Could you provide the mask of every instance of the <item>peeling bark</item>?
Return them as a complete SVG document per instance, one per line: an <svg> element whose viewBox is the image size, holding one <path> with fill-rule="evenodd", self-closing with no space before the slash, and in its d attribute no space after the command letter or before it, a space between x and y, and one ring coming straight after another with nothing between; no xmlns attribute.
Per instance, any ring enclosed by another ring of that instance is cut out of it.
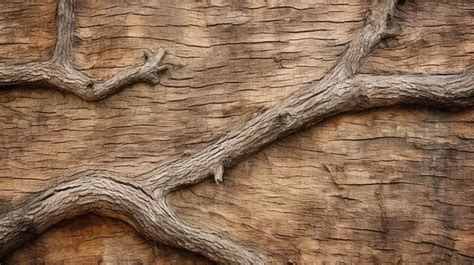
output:
<svg viewBox="0 0 474 265"><path fill-rule="evenodd" d="M146 238L157 240L197 252L222 263L261 264L269 260L261 250L246 247L215 233L192 227L180 220L167 205L166 199L170 192L198 183L212 176L217 183L222 182L224 169L232 166L277 139L341 113L357 111L400 104L414 104L453 108L466 108L474 105L474 77L471 71L454 75L408 75L378 76L366 74L358 74L361 62L384 37L392 36L395 31L393 27L396 0L382 0L377 3L364 26L329 73L315 85L303 88L248 121L194 155L156 169L132 182L128 179L122 179L109 172L103 173L92 171L79 174L41 192L0 216L0 258L27 241L30 235L44 232L47 228L61 220L89 212L110 216L117 216L129 223ZM0 68L0 83L9 85L30 82L45 82L78 95L88 100L98 100L125 86L142 81L156 84L158 71L164 70L159 65L165 52L161 51L149 57L143 66L125 71L106 81L97 82L71 67L73 16L72 1L62 1L58 8L58 37L51 62L26 64L15 68L10 73L8 67Z"/></svg>

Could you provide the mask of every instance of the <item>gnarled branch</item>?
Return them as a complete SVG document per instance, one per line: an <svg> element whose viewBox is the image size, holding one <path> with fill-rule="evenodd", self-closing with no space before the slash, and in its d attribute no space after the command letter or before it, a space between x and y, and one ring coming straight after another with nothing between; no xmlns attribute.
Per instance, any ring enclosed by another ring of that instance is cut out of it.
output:
<svg viewBox="0 0 474 265"><path fill-rule="evenodd" d="M115 177L106 172L86 171L73 176L71 180L65 181L30 198L2 217L0 224L0 257L4 256L36 234L40 234L54 223L67 218L71 218L86 213L91 212L103 215L118 217L131 225L145 237L152 240L159 240L168 244L188 249L205 255L215 260L227 263L250 264L260 264L264 261L262 257L243 248L216 233L206 232L201 229L191 227L181 222L168 207L164 199L155 197L139 184L132 181Z"/></svg>
<svg viewBox="0 0 474 265"><path fill-rule="evenodd" d="M16 86L26 84L45 84L76 95L87 101L96 101L102 99L115 93L127 86L140 82L145 82L154 85L159 84L159 74L167 68L160 63L165 53L163 49L159 49L156 53L145 53L145 63L139 66L132 66L125 70L116 73L113 77L106 80L94 79L82 72L72 66L73 50L74 24L74 12L75 0L60 0L57 9L57 26L56 41L51 59L45 62L35 62L17 65L10 65L0 64L0 86Z"/></svg>

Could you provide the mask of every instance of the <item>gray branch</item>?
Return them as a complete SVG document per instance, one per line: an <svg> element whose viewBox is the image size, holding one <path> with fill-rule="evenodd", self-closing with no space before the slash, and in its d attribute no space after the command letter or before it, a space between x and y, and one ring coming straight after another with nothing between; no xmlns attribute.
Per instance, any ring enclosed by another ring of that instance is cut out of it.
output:
<svg viewBox="0 0 474 265"><path fill-rule="evenodd" d="M72 65L73 51L74 23L74 12L75 0L60 0L57 9L57 28L56 41L51 59L45 62L36 62L17 65L10 65L0 64L0 87L5 86L16 86L26 84L45 84L56 88L60 90L72 93L87 101L95 101L100 100L115 93L124 88L139 82L143 82L155 85L159 83L159 74L167 68L160 63L165 53L163 49L151 54L146 53L146 60L142 65L136 66L132 66L127 69L117 73L109 79L105 80L91 78L86 74L78 70Z"/></svg>

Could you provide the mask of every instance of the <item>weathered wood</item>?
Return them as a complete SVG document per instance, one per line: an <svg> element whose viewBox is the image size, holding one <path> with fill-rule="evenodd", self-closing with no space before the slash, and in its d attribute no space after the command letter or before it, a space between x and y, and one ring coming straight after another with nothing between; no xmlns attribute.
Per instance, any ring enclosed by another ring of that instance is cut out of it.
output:
<svg viewBox="0 0 474 265"><path fill-rule="evenodd" d="M35 244L13 254L7 259L6 264L156 264L171 265L175 264L192 265L210 264L207 259L199 255L168 247L157 242L151 243L145 240L136 233L132 227L116 219L105 218L94 215L86 215L78 219L62 221L42 235L40 240L35 241Z"/></svg>
<svg viewBox="0 0 474 265"><path fill-rule="evenodd" d="M342 56L338 63L334 70L328 75L334 78L325 78L314 87L302 89L287 100L281 101L289 105L278 103L277 107L268 110L236 130L231 132L212 145L195 155L141 176L139 181L145 181L145 187L153 187L149 184L161 184L155 191L159 195L175 189L180 186L198 182L214 174L214 170L221 168L222 160L229 167L274 139L285 135L301 127L316 123L325 118L342 112L402 103L415 103L448 105L452 102L460 107L470 106L472 102L472 74L468 72L463 75L441 76L442 75L422 76L401 75L389 77L368 75L358 76L348 80L343 80L355 73L353 65L358 68L359 60L364 57L370 48L379 41L381 37L386 31L380 29L385 27L387 23L380 23L380 19L374 24L370 23L361 31L373 34L370 38L355 38L356 41L349 45L348 51L354 50L355 54L349 52ZM203 243L198 234L196 242L189 246L181 242L168 242L201 252L213 258L230 261L229 257L214 257L216 246L208 246L204 249L198 249ZM252 123L259 125L262 130L244 130ZM171 235L160 235L156 237L165 241ZM358 44L357 39L374 40L366 42ZM397 88L404 93L395 93L391 87ZM230 150L221 150L222 146L231 146ZM458 93L452 93L450 88L458 88ZM327 101L329 105L324 105L320 107L319 103ZM208 150L217 150L216 154L210 154ZM256 258L252 257L240 262L245 262ZM74 216L81 212L71 211ZM294 117L302 117L302 120L292 119ZM335 104L333 108L328 108L331 104ZM315 96L314 91L321 92ZM183 227L184 231L191 228ZM297 108L282 108L286 106ZM267 129L266 124L272 125ZM174 219L173 223L180 223ZM383 15L391 12L382 12ZM158 230L167 228L155 228ZM170 241L176 241L175 237ZM345 69L340 71L336 69ZM311 100L314 95L315 99Z"/></svg>
<svg viewBox="0 0 474 265"><path fill-rule="evenodd" d="M106 80L95 80L75 68L72 64L74 29L74 10L75 0L60 0L58 4L57 13L57 30L55 47L51 60L46 62L34 63L29 63L18 65L12 65L4 64L0 65L0 85L5 86L21 85L31 83L35 84L43 83L74 94L88 101L97 101L114 93L127 86L140 82L146 82L154 85L159 83L159 73L166 69L166 66L160 66L161 61L165 53L163 49L158 50L155 54L145 54L145 63L140 66L132 67L116 74L113 77Z"/></svg>
<svg viewBox="0 0 474 265"><path fill-rule="evenodd" d="M341 115L278 141L226 172L224 185L216 186L212 180L172 194L169 200L179 217L197 226L203 226L224 232L233 239L257 248L264 245L263 250L279 264L290 262L298 264L344 264L411 263L472 264L474 249L472 243L472 197L474 196L472 166L474 155L473 111L459 112L434 111L417 107L380 109L359 113Z"/></svg>

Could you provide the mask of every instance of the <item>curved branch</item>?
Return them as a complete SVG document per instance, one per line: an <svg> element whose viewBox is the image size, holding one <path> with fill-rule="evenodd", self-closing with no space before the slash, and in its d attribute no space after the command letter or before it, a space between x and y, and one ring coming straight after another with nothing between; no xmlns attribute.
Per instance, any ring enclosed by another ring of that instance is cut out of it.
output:
<svg viewBox="0 0 474 265"><path fill-rule="evenodd" d="M137 184L128 180L113 177L106 173L94 172L84 172L77 175L71 180L59 184L37 194L5 215L0 216L0 259L17 247L61 220L78 216L85 213L92 212L106 216L116 217L130 224L144 237L153 240L158 240L174 246L181 247L200 253L222 263L255 264L263 264L264 258L247 250L222 236L189 226L178 220L162 198L157 198Z"/></svg>
<svg viewBox="0 0 474 265"><path fill-rule="evenodd" d="M0 65L0 86L15 86L25 84L45 84L76 95L87 101L95 101L100 100L118 91L127 86L140 82L146 82L154 85L159 83L159 73L167 68L159 65L165 53L163 49L159 49L158 52L146 58L146 62L140 66L133 66L116 74L109 79L103 80L96 80L70 66L64 65L60 65L50 62L37 62L11 66L4 65Z"/></svg>
<svg viewBox="0 0 474 265"><path fill-rule="evenodd" d="M167 243L205 255L215 261L227 264L264 264L269 260L261 254L253 252L251 249L247 249L228 239L221 236L216 233L205 232L202 228L196 228L188 225L179 220L167 205L163 203L162 207L167 217L162 228L167 232L167 234L172 236L172 241Z"/></svg>
<svg viewBox="0 0 474 265"><path fill-rule="evenodd" d="M136 227L137 221L148 215L149 207L143 207L155 200L149 193L130 182L120 181L109 176L109 175L96 172L85 172L74 176L72 180L60 183L28 198L25 198L25 202L15 207L15 209L1 216L0 227L0 258L15 248L28 240L33 236L41 233L60 220L80 215L87 212L96 212L103 213L112 210L117 214L129 217L127 221Z"/></svg>
<svg viewBox="0 0 474 265"><path fill-rule="evenodd" d="M57 9L57 28L56 41L52 57L49 61L43 62L35 62L17 65L10 65L0 64L0 86L16 86L26 84L44 84L74 94L87 101L95 101L100 100L117 92L125 87L140 82L145 82L154 85L159 84L159 74L167 68L160 65L165 53L164 49L160 49L155 53L145 53L145 63L139 66L133 66L116 74L112 78L105 80L91 78L86 74L76 69L72 64L73 43L74 31L74 12L75 0L60 0Z"/></svg>

